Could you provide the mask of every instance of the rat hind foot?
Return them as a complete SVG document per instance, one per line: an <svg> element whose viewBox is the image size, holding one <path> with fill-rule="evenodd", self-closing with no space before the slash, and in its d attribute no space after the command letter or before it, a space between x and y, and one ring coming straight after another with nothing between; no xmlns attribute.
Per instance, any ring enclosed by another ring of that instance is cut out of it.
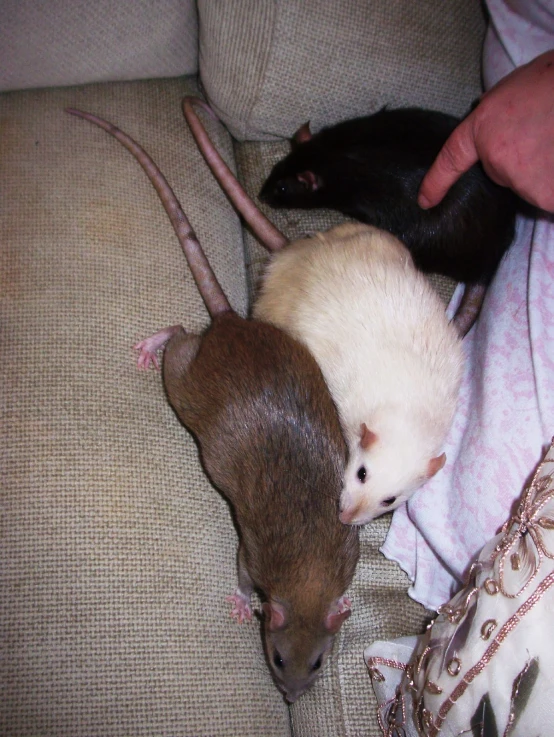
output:
<svg viewBox="0 0 554 737"><path fill-rule="evenodd" d="M179 325L166 328L147 338L134 345L134 349L140 352L137 361L138 369L148 369L152 364L158 371L160 367L157 355L157 351L163 349L171 337L179 330L184 329Z"/></svg>
<svg viewBox="0 0 554 737"><path fill-rule="evenodd" d="M232 603L233 607L231 611L231 617L236 618L239 624L241 624L245 621L251 621L252 617L252 612L250 604L249 597L244 594L238 588L234 595L226 597L226 601Z"/></svg>

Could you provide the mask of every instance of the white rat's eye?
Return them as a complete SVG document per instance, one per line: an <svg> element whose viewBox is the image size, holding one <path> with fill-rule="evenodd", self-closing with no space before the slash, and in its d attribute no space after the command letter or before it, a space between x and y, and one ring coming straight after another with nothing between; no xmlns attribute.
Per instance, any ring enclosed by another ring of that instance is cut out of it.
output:
<svg viewBox="0 0 554 737"><path fill-rule="evenodd" d="M357 478L363 483L365 483L367 473L366 470L365 466L362 466L358 469L357 474Z"/></svg>
<svg viewBox="0 0 554 737"><path fill-rule="evenodd" d="M391 497L382 501L381 504L382 506L387 507L391 506L396 501L396 497Z"/></svg>
<svg viewBox="0 0 554 737"><path fill-rule="evenodd" d="M275 650L273 658L273 662L274 664L277 668L282 669L284 664L284 662L281 656L277 650Z"/></svg>

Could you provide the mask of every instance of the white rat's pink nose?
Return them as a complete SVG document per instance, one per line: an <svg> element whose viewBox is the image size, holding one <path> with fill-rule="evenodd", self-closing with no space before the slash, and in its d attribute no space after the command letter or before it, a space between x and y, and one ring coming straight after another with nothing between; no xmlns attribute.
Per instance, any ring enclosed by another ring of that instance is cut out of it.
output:
<svg viewBox="0 0 554 737"><path fill-rule="evenodd" d="M342 508L339 514L339 520L344 524L356 524L356 518L359 514L361 510L361 504L351 506L346 506Z"/></svg>

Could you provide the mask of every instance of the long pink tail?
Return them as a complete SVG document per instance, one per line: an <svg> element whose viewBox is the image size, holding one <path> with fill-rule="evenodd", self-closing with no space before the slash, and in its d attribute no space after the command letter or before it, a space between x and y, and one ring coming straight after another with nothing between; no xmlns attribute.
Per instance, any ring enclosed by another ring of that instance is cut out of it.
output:
<svg viewBox="0 0 554 737"><path fill-rule="evenodd" d="M108 132L118 140L135 157L146 173L157 192L172 223L197 286L211 317L231 310L231 307L197 239L185 214L171 187L157 166L144 149L129 136L110 123L92 114L67 107L66 112L87 120Z"/></svg>
<svg viewBox="0 0 554 737"><path fill-rule="evenodd" d="M216 117L212 110L203 101L193 97L185 97L183 101L183 111L188 124L200 150L214 175L234 206L240 213L264 246L271 251L281 250L288 242L287 238L265 217L254 202L248 195L236 179L215 148L194 109L194 105L199 105L209 113L212 118Z"/></svg>

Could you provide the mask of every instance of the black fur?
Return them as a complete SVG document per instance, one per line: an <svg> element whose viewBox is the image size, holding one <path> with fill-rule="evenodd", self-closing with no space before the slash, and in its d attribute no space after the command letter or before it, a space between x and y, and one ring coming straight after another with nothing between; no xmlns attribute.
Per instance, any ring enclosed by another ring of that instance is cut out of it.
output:
<svg viewBox="0 0 554 737"><path fill-rule="evenodd" d="M514 236L515 216L519 201L511 191L492 182L478 163L458 180L438 206L426 211L417 206L417 197L421 180L459 120L443 113L414 108L392 110L384 109L371 116L346 121L321 131L306 142L294 144L292 152L275 166L260 192L260 199L274 207L328 208L340 211L347 216L389 231L403 241L411 251L416 264L422 271L440 273L466 283L488 283ZM299 181L298 175L310 181Z"/></svg>

